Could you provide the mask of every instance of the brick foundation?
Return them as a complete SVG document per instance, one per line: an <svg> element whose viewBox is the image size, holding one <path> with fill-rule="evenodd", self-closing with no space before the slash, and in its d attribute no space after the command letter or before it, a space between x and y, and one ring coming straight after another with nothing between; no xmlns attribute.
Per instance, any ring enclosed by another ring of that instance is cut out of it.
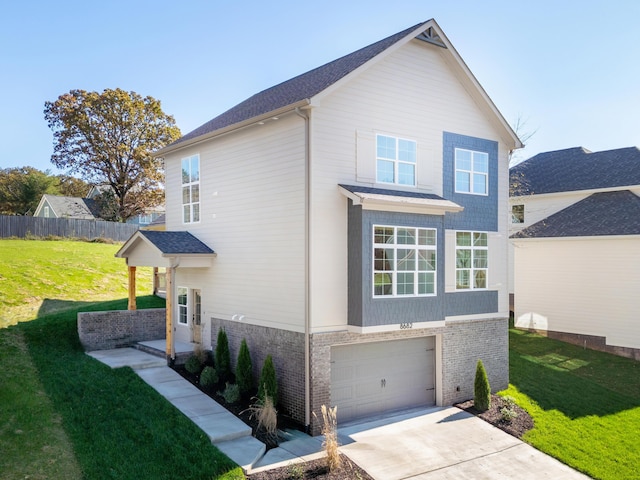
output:
<svg viewBox="0 0 640 480"><path fill-rule="evenodd" d="M77 318L79 339L85 351L104 350L131 346L137 342L152 340L164 339L166 334L166 316L165 309L144 309L140 310L106 311L102 312L79 312Z"/></svg>

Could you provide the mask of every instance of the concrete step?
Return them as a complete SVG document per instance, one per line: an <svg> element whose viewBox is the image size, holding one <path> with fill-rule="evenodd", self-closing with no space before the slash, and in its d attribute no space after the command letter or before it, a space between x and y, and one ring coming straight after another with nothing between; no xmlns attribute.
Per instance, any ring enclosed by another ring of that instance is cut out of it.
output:
<svg viewBox="0 0 640 480"><path fill-rule="evenodd" d="M215 446L243 469L245 473L248 473L259 460L263 458L267 447L262 442L251 436L236 439L222 442L214 443Z"/></svg>

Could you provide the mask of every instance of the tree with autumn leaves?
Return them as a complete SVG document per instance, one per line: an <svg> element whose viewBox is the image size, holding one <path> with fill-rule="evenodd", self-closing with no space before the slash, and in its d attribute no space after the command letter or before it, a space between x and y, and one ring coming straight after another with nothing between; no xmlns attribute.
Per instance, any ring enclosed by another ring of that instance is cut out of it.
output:
<svg viewBox="0 0 640 480"><path fill-rule="evenodd" d="M124 221L162 203L164 199L164 170L162 160L154 157L153 153L181 136L173 117L162 112L160 101L149 96L143 97L135 92L129 92L119 89L105 89L102 93L74 90L59 96L57 100L45 103L44 117L54 134L54 152L51 158L52 163L58 168L79 176L88 183L109 186L116 203L117 220Z"/></svg>

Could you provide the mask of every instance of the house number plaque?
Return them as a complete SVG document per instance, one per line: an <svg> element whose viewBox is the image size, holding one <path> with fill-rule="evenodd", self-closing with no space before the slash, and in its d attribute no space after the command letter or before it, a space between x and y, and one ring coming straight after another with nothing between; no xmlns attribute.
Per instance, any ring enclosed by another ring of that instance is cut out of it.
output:
<svg viewBox="0 0 640 480"><path fill-rule="evenodd" d="M413 324L411 323L401 323L400 325L400 329L411 329L413 328Z"/></svg>

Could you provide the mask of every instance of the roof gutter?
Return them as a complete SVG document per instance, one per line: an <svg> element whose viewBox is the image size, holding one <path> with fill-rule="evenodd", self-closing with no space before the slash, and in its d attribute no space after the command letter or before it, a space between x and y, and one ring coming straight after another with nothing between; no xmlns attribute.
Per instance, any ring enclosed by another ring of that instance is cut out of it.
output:
<svg viewBox="0 0 640 480"><path fill-rule="evenodd" d="M292 111L296 111L301 107L307 106L311 103L309 99L305 99L252 118L215 130L188 140L168 145L153 153L154 158L162 157L172 152L204 142L214 138L240 130L249 127L276 116L282 115Z"/></svg>

